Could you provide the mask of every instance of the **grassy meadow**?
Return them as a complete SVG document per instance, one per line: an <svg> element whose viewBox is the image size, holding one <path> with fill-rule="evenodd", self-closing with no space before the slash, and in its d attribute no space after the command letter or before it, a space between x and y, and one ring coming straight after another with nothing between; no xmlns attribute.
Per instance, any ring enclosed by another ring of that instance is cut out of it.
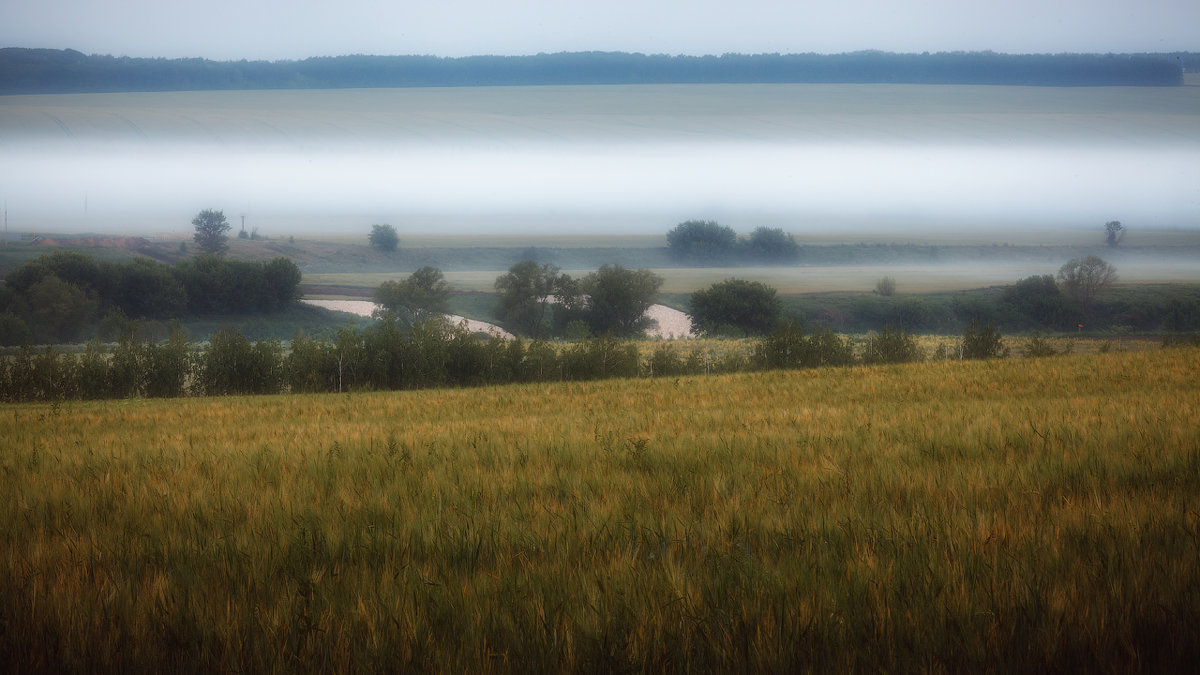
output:
<svg viewBox="0 0 1200 675"><path fill-rule="evenodd" d="M835 292L870 292L881 277L890 275L906 293L926 293L952 291L1008 284L1030 276L1056 273L1061 263L1031 262L850 265L771 267L651 268L653 272L663 278L662 293L690 293L734 277L767 284L784 294ZM1122 278L1137 283L1154 283L1193 282L1200 276L1200 263L1190 260L1176 260L1123 262L1118 265ZM332 286L341 289L360 289L366 296L385 281L403 279L412 273L407 271L368 273L362 272L314 273L304 274L304 283L313 286ZM492 292L497 278L505 274L506 269L490 270L451 270L443 273L452 290L462 292ZM596 269L562 269L574 278L582 278Z"/></svg>
<svg viewBox="0 0 1200 675"><path fill-rule="evenodd" d="M1184 348L977 362L939 361L912 365L398 393L8 405L0 407L0 660L12 672L114 671L279 672L350 670L509 672L514 671L1185 671L1200 659L1200 349Z"/></svg>

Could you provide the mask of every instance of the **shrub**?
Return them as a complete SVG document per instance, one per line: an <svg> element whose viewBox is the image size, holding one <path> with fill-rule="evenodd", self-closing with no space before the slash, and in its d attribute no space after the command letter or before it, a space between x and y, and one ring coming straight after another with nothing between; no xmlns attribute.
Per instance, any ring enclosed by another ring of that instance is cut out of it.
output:
<svg viewBox="0 0 1200 675"><path fill-rule="evenodd" d="M962 358L973 359L984 359L1007 356L1007 349L1003 344L1003 339L992 322L988 322L981 330L977 321L973 320L968 325L963 335L960 345L960 351Z"/></svg>
<svg viewBox="0 0 1200 675"><path fill-rule="evenodd" d="M1039 331L1033 335L1020 349L1022 356L1029 358L1038 358L1056 355L1058 352L1048 340L1046 340Z"/></svg>
<svg viewBox="0 0 1200 675"><path fill-rule="evenodd" d="M639 360L637 348L634 344L621 342L608 336L586 340L564 351L561 355L564 378L570 380L583 380L602 379L614 377L637 377Z"/></svg>
<svg viewBox="0 0 1200 675"><path fill-rule="evenodd" d="M806 338L801 327L796 322L786 322L758 342L754 349L753 364L758 367L766 369L795 368L851 365L854 361L854 344L848 339L842 338L827 329L820 329L811 336Z"/></svg>
<svg viewBox="0 0 1200 675"><path fill-rule="evenodd" d="M647 361L647 375L651 377L667 377L688 374L689 362L681 359L675 347L669 344L662 344L656 348Z"/></svg>
<svg viewBox="0 0 1200 675"><path fill-rule="evenodd" d="M903 363L923 360L923 356L912 335L903 330L887 325L882 331L867 338L863 351L862 359L865 364Z"/></svg>

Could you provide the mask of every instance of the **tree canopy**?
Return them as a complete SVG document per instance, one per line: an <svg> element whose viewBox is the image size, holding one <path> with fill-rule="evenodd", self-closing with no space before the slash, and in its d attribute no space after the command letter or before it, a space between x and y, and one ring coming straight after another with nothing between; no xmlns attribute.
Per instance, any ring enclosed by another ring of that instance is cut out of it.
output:
<svg viewBox="0 0 1200 675"><path fill-rule="evenodd" d="M513 265L507 273L497 278L494 285L499 295L496 313L505 328L516 334L538 338L547 333L550 301L560 283L559 268L549 264L539 265L535 260L524 260Z"/></svg>
<svg viewBox="0 0 1200 675"><path fill-rule="evenodd" d="M28 261L7 274L0 288L0 344L28 342L63 342L76 340L100 317L120 317L120 323L133 319L161 320L191 316L271 312L286 308L298 298L301 272L290 259L278 258L266 263L229 260L211 255L202 255L171 266L140 257L121 263L99 261L80 253L59 251ZM96 328L103 328L106 320L101 320Z"/></svg>
<svg viewBox="0 0 1200 675"><path fill-rule="evenodd" d="M781 306L775 289L759 282L732 278L691 294L689 313L694 330L707 335L734 334L761 335L769 332L775 328L779 321Z"/></svg>
<svg viewBox="0 0 1200 675"><path fill-rule="evenodd" d="M658 291L663 282L663 278L646 269L629 270L619 265L603 265L600 269L584 278L581 283L582 292L588 296L586 311L586 320L594 335L610 334L620 337L634 336L644 332L650 322L644 315L657 298Z"/></svg>
<svg viewBox="0 0 1200 675"><path fill-rule="evenodd" d="M1069 299L1064 296L1052 275L1039 275L1025 278L1006 288L1002 295L1002 302L1018 314L1028 318L1047 328L1058 329L1067 328L1073 321L1078 310L1073 307Z"/></svg>
<svg viewBox="0 0 1200 675"><path fill-rule="evenodd" d="M728 261L736 254L737 236L733 230L714 221L690 220L679 224L666 234L669 249L674 257L681 260L702 263L715 263Z"/></svg>
<svg viewBox="0 0 1200 675"><path fill-rule="evenodd" d="M799 253L799 246L791 234L786 233L780 228L758 227L751 233L746 242L746 249L749 257L758 260L770 262L783 262L795 260Z"/></svg>
<svg viewBox="0 0 1200 675"><path fill-rule="evenodd" d="M388 311L402 315L411 320L417 320L433 315L448 313L449 288L442 272L435 267L426 266L417 270L403 280L389 280L382 283L375 292L374 301Z"/></svg>
<svg viewBox="0 0 1200 675"><path fill-rule="evenodd" d="M1059 269L1058 278L1064 290L1079 306L1086 314L1090 314L1093 302L1098 294L1117 280L1116 268L1097 256L1093 255L1070 260Z"/></svg>

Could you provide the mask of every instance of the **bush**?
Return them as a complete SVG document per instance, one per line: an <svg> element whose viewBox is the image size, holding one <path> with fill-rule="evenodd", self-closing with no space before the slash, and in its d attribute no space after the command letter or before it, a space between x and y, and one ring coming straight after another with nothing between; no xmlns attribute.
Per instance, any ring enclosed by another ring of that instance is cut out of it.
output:
<svg viewBox="0 0 1200 675"><path fill-rule="evenodd" d="M848 339L839 337L827 329L820 329L810 337L805 337L800 326L794 322L786 322L755 345L753 360L755 366L766 369L799 368L851 365L854 361L854 344Z"/></svg>
<svg viewBox="0 0 1200 675"><path fill-rule="evenodd" d="M639 361L637 347L631 343L622 343L610 337L604 337L586 340L564 351L561 355L564 379L573 380L584 380L603 379L615 377L637 377Z"/></svg>
<svg viewBox="0 0 1200 675"><path fill-rule="evenodd" d="M668 377L688 374L689 365L693 365L693 363L680 358L676 348L669 344L662 344L656 348L647 361L646 374L651 377Z"/></svg>
<svg viewBox="0 0 1200 675"><path fill-rule="evenodd" d="M901 329L896 329L887 324L881 332L868 337L864 345L862 359L864 363L871 364L902 363L918 361L922 360L923 356L912 335Z"/></svg>
<svg viewBox="0 0 1200 675"><path fill-rule="evenodd" d="M1029 358L1039 358L1051 356L1058 354L1058 352L1049 341L1044 338L1040 332L1034 334L1020 349L1022 356Z"/></svg>
<svg viewBox="0 0 1200 675"><path fill-rule="evenodd" d="M988 322L981 330L977 321L973 320L968 325L963 335L960 345L960 351L962 358L971 359L984 359L1007 356L1007 349L1003 344L1002 338L992 322Z"/></svg>
<svg viewBox="0 0 1200 675"><path fill-rule="evenodd" d="M793 321L789 321L782 324L774 331L758 342L754 349L754 362L757 367L767 369L798 368L804 365L806 358L807 343L804 337L803 331L799 324Z"/></svg>

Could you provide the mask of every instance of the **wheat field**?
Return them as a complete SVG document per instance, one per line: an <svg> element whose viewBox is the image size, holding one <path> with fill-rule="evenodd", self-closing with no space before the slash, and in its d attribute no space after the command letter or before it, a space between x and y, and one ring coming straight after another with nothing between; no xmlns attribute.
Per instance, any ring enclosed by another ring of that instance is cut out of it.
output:
<svg viewBox="0 0 1200 675"><path fill-rule="evenodd" d="M1200 656L1200 349L1182 348L978 362L939 361L911 365L394 393L7 405L0 407L0 660L15 672L604 671L1166 671L1190 669Z"/></svg>

